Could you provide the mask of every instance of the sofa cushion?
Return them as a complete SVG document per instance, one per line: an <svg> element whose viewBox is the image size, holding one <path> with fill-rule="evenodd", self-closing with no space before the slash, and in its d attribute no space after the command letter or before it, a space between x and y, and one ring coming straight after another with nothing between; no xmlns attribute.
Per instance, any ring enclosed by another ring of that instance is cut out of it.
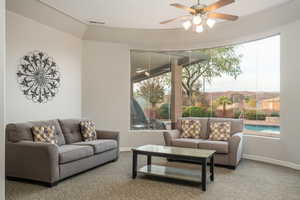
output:
<svg viewBox="0 0 300 200"><path fill-rule="evenodd" d="M33 141L33 137L31 129L33 125L34 124L28 123L10 123L12 124L7 124L6 129L6 137L8 141L13 142L18 142L23 140L28 141Z"/></svg>
<svg viewBox="0 0 300 200"><path fill-rule="evenodd" d="M62 135L62 131L59 123L57 119L53 120L41 121L37 121L29 122L33 124L33 126L54 126L55 128L55 133L57 141L57 144L60 145L64 145L65 143L65 139L63 133Z"/></svg>
<svg viewBox="0 0 300 200"><path fill-rule="evenodd" d="M199 137L202 139L207 139L208 137L208 118L189 117L183 117L185 118L181 118L177 121L176 125L176 129L178 129L181 134L183 130L182 128L181 121L184 120L192 120L199 121L201 124L201 129Z"/></svg>
<svg viewBox="0 0 300 200"><path fill-rule="evenodd" d="M225 121L227 122L211 122L210 125L211 132L209 136L209 140L220 141L226 141L231 137L230 133L231 129L231 122L229 121Z"/></svg>
<svg viewBox="0 0 300 200"><path fill-rule="evenodd" d="M8 141L14 142L18 142L24 140L29 141L33 141L32 127L35 126L54 126L55 128L55 136L58 142L58 145L62 145L65 144L65 139L63 134L59 123L58 120L49 120L45 121L40 121L21 123L16 123L8 124L6 128L6 133Z"/></svg>
<svg viewBox="0 0 300 200"><path fill-rule="evenodd" d="M180 147L191 148L198 148L198 145L201 140L202 142L202 139L185 138L184 138L178 138L174 140L172 140L172 146Z"/></svg>
<svg viewBox="0 0 300 200"><path fill-rule="evenodd" d="M217 153L228 153L229 151L229 146L228 142L224 141L218 141L204 140L200 140L202 141L198 141L198 148L201 149L216 150Z"/></svg>
<svg viewBox="0 0 300 200"><path fill-rule="evenodd" d="M239 132L243 132L244 126L243 119L239 119L225 118L210 118L209 121L209 123L214 122L221 122L230 121L231 123L231 129L230 134L232 135ZM211 133L211 129L209 128L208 127L209 131L208 129L209 134Z"/></svg>
<svg viewBox="0 0 300 200"><path fill-rule="evenodd" d="M183 119L182 121L181 119L181 124L182 132L180 136L180 137L185 138L191 138L198 139L200 138L201 130L201 122L197 120L189 120Z"/></svg>
<svg viewBox="0 0 300 200"><path fill-rule="evenodd" d="M34 126L32 127L32 131L34 138L34 142L39 142L46 143L57 144L57 140L55 136L55 127L53 126Z"/></svg>
<svg viewBox="0 0 300 200"><path fill-rule="evenodd" d="M100 153L113 149L117 148L117 141L115 140L106 139L102 139L100 140L96 140L83 142L73 143L73 145L88 146L94 147L93 148L95 153Z"/></svg>
<svg viewBox="0 0 300 200"><path fill-rule="evenodd" d="M76 143L77 142L81 142L82 140L81 132L80 128L80 124L81 120L79 119L67 119L61 120L60 118L59 122L61 126L62 132L65 138L66 142L66 144Z"/></svg>
<svg viewBox="0 0 300 200"><path fill-rule="evenodd" d="M58 148L59 154L59 162L60 164L67 163L73 161L80 160L80 159L94 155L94 152L92 147L90 146L69 145L63 145Z"/></svg>
<svg viewBox="0 0 300 200"><path fill-rule="evenodd" d="M95 123L92 121L88 120L86 121L82 121L80 122L81 130L81 134L84 141L92 141L97 139L96 128Z"/></svg>

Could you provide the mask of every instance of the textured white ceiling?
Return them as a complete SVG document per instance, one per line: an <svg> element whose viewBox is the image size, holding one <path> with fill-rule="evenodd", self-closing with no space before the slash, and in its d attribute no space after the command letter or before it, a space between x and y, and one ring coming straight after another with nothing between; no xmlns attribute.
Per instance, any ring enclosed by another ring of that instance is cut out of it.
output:
<svg viewBox="0 0 300 200"><path fill-rule="evenodd" d="M185 11L169 6L170 3L180 3L184 5L191 6L196 3L196 0L39 0L42 2L56 9L81 21L86 22L90 20L101 21L106 22L105 26L114 27L148 29L178 28L182 25L179 21L164 25L160 25L159 22L162 21L179 16L187 14ZM243 16L247 15L285 3L292 0L236 0L236 2L230 5L218 10L220 12ZM201 0L201 3L208 4L216 2L218 0Z"/></svg>

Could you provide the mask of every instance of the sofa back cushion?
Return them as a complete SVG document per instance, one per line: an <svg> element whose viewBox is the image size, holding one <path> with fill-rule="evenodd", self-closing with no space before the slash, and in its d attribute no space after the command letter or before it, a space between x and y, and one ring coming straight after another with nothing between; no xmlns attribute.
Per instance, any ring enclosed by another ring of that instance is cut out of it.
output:
<svg viewBox="0 0 300 200"><path fill-rule="evenodd" d="M243 120L244 119L239 119L225 118L210 118L209 120L209 124L215 122L229 122L231 123L230 134L232 135L239 132L243 132L244 125ZM212 129L211 131L210 126L208 126L209 131L209 135L212 131Z"/></svg>
<svg viewBox="0 0 300 200"><path fill-rule="evenodd" d="M201 122L198 120L189 120L183 119L182 121L181 119L181 124L182 132L180 136L182 138L191 138L198 139L200 138L201 130Z"/></svg>
<svg viewBox="0 0 300 200"><path fill-rule="evenodd" d="M28 122L29 123L11 123L6 125L6 140L10 142L18 142L23 140L28 141L33 141L33 137L31 129L33 125L32 124Z"/></svg>
<svg viewBox="0 0 300 200"><path fill-rule="evenodd" d="M33 126L32 129L33 136L34 142L49 143L53 144L57 144L58 143L57 139L55 135L55 127L53 126Z"/></svg>
<svg viewBox="0 0 300 200"><path fill-rule="evenodd" d="M60 118L59 122L61 126L62 132L65 138L66 144L69 144L83 141L81 133L81 131L80 122L83 120L77 119L67 119L61 120Z"/></svg>
<svg viewBox="0 0 300 200"><path fill-rule="evenodd" d="M95 123L93 121L87 120L85 121L81 121L80 124L81 130L81 134L83 141L90 141L97 140L97 136Z"/></svg>
<svg viewBox="0 0 300 200"><path fill-rule="evenodd" d="M199 121L201 124L201 130L199 136L200 139L207 139L208 137L208 118L189 117L186 117L178 119L177 123L176 124L176 130L177 128L180 132L181 135L183 133L182 124L182 120L190 120Z"/></svg>
<svg viewBox="0 0 300 200"><path fill-rule="evenodd" d="M225 121L227 122L210 122L210 126L209 127L211 131L210 135L209 136L209 140L218 141L228 141L231 136L231 122L229 121Z"/></svg>
<svg viewBox="0 0 300 200"><path fill-rule="evenodd" d="M29 141L33 141L32 127L35 126L54 126L55 128L55 136L57 140L57 144L60 145L64 145L65 143L65 139L60 126L59 122L55 119L56 120L39 121L35 121L23 123L14 123L8 124L6 128L6 132L7 140L13 142L18 142L24 140Z"/></svg>

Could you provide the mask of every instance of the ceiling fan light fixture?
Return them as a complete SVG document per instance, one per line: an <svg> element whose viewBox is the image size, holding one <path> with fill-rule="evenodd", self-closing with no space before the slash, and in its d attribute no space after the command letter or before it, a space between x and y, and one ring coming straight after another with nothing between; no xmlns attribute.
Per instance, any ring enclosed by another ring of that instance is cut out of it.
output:
<svg viewBox="0 0 300 200"><path fill-rule="evenodd" d="M190 19L187 21L183 21L182 24L183 28L186 30L190 29L192 26L192 31L194 31L200 33L204 31L204 28L208 27L209 28L213 28L217 22L216 19L218 19L230 21L236 21L239 17L235 15L228 14L215 12L218 9L233 3L236 1L234 0L213 0L217 2L207 5L200 3L201 0L197 0L197 4L190 6L186 6L179 3L174 3L170 4L170 6L184 10L188 12L188 14L183 16L178 17L164 21L160 22L160 24L165 24L176 21L182 19L180 20Z"/></svg>
<svg viewBox="0 0 300 200"><path fill-rule="evenodd" d="M199 33L203 32L204 28L203 29L203 25L197 25L195 30L198 34Z"/></svg>
<svg viewBox="0 0 300 200"><path fill-rule="evenodd" d="M215 25L216 21L217 20L211 19L207 19L207 22L206 22L209 27L211 28Z"/></svg>
<svg viewBox="0 0 300 200"><path fill-rule="evenodd" d="M183 22L182 24L185 30L188 30L191 26L192 24L190 20Z"/></svg>
<svg viewBox="0 0 300 200"><path fill-rule="evenodd" d="M200 24L202 20L201 16L197 15L193 17L193 24L198 25Z"/></svg>

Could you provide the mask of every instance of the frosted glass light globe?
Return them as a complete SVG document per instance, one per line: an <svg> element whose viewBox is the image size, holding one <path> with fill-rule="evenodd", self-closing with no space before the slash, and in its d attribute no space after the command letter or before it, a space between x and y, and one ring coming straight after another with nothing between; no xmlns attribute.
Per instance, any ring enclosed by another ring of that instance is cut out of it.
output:
<svg viewBox="0 0 300 200"><path fill-rule="evenodd" d="M200 16L196 15L198 16L194 16L193 19L193 24L198 25L200 24L202 20Z"/></svg>
<svg viewBox="0 0 300 200"><path fill-rule="evenodd" d="M215 25L216 21L212 19L208 19L206 23L207 23L207 25L211 28Z"/></svg>
<svg viewBox="0 0 300 200"><path fill-rule="evenodd" d="M191 21L188 20L188 21L183 22L182 24L185 30L188 30L191 26L192 25Z"/></svg>
<svg viewBox="0 0 300 200"><path fill-rule="evenodd" d="M197 25L196 28L196 32L199 33L203 32L204 28L203 29L203 25Z"/></svg>

